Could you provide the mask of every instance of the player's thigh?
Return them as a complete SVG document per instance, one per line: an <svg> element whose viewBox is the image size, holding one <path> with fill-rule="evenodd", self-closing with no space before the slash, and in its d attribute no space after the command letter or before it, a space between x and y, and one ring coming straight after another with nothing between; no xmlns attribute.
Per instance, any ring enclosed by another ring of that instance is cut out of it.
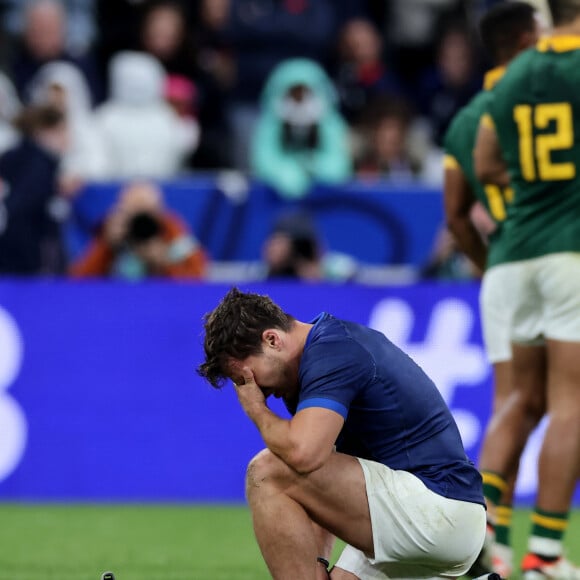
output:
<svg viewBox="0 0 580 580"><path fill-rule="evenodd" d="M290 468L268 450L263 450L249 464L246 482L246 492L251 505L253 499L261 501L270 493L274 494L282 492L301 504L314 521L343 540L363 550L372 552L373 548L371 521L364 474L359 461L354 457L339 453L333 453L322 467L308 474L300 474Z"/></svg>
<svg viewBox="0 0 580 580"><path fill-rule="evenodd" d="M541 293L543 303L544 331L546 338L564 342L580 342L580 253L558 253L545 256L538 262L537 283Z"/></svg>
<svg viewBox="0 0 580 580"><path fill-rule="evenodd" d="M508 296L506 300L506 291L503 278L505 273L502 268L492 268L484 274L479 298L484 344L489 361L493 364L511 360L510 317L509 307L510 303Z"/></svg>

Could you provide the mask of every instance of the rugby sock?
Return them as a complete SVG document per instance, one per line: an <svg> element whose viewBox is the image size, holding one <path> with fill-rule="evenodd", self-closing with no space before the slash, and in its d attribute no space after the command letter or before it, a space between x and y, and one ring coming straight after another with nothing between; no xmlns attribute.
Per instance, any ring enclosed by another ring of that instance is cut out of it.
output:
<svg viewBox="0 0 580 580"><path fill-rule="evenodd" d="M531 535L528 543L529 551L541 557L547 561L558 559L562 555L563 549L562 540L568 525L569 512L560 513L552 512L548 512L536 507L531 517L532 523Z"/></svg>
<svg viewBox="0 0 580 580"><path fill-rule="evenodd" d="M511 546L511 536L510 538L513 509L511 505L500 504L496 507L495 514L495 542L506 546Z"/></svg>
<svg viewBox="0 0 580 580"><path fill-rule="evenodd" d="M489 508L489 507L498 505L503 494L507 490L508 485L505 479L497 473L489 471L482 471L481 473L483 481L483 493Z"/></svg>

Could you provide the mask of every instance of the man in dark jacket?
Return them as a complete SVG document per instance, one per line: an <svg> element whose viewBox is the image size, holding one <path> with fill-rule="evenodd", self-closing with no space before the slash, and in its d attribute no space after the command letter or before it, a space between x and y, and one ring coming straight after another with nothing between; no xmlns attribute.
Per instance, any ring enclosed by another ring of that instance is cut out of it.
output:
<svg viewBox="0 0 580 580"><path fill-rule="evenodd" d="M18 122L23 135L22 140L0 158L0 274L31 275L57 271L62 260L58 224L51 215L50 206L57 192L57 177L60 156L66 148L67 136L65 121L61 113L51 107L30 107L24 111Z"/></svg>

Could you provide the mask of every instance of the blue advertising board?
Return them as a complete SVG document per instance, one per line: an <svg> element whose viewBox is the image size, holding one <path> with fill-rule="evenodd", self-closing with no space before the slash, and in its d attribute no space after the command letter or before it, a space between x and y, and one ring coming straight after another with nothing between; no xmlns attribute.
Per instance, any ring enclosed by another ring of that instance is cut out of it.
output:
<svg viewBox="0 0 580 580"><path fill-rule="evenodd" d="M224 285L153 282L136 285L110 282L0 281L0 500L167 501L240 502L244 499L244 470L250 458L263 447L258 432L240 408L231 385L215 391L196 374L196 367L202 360L202 316L213 308L229 287ZM472 283L377 288L353 285L247 284L241 288L269 294L289 312L306 321L323 311L375 327L408 352L434 379L457 420L468 455L476 462L491 404L491 371L482 346L478 307L479 285ZM536 463L542 428L538 429L525 453L518 485L518 502L532 503L536 487Z"/></svg>
<svg viewBox="0 0 580 580"><path fill-rule="evenodd" d="M338 187L316 187L304 200L292 201L284 200L266 187L256 183L248 183L248 189L237 196L228 195L220 180L215 177L209 176L185 179L161 184L167 205L183 217L215 261L260 261L262 246L277 219L283 215L294 212L309 213L326 249L350 255L361 263L377 265L402 265L423 266L429 258L437 233L443 222L443 205L441 192L413 183L397 186L387 182L366 183L358 181ZM86 247L95 230L116 200L124 184L109 183L89 185L75 200L66 231L69 252L73 258L78 256Z"/></svg>

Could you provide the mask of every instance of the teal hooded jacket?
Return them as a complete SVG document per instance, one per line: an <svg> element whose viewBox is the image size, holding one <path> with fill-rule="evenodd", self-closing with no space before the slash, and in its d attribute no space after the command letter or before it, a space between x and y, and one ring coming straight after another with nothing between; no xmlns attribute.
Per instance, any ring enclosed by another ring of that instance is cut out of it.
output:
<svg viewBox="0 0 580 580"><path fill-rule="evenodd" d="M336 184L348 180L352 173L352 159L348 139L348 128L336 107L337 98L334 87L323 69L316 62L306 59L290 59L278 65L271 74L263 90L261 98L261 112L252 140L251 163L255 177L274 188L280 195L288 199L297 199L305 197L314 183ZM305 85L317 97L321 110L318 122L318 137L316 147L299 149L285 147L283 138L284 122L279 112L280 104L290 88L296 85Z"/></svg>

